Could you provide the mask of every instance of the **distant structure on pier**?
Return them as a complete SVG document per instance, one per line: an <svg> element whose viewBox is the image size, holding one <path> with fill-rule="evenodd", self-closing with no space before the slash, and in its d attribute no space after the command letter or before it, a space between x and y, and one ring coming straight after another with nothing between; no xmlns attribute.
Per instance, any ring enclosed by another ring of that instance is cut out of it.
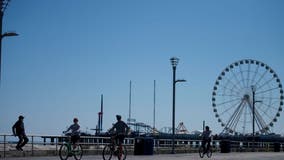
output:
<svg viewBox="0 0 284 160"><path fill-rule="evenodd" d="M185 126L183 122L180 122L176 130L176 133L179 134L189 134L189 132Z"/></svg>
<svg viewBox="0 0 284 160"><path fill-rule="evenodd" d="M143 135L152 135L167 134L171 134L172 132L172 128L170 127L164 127L159 130L151 126L141 122L136 122L134 118L133 121L128 123L128 124L131 128L134 134ZM176 133L179 134L190 134L190 133L185 126L183 122L182 123L181 121L176 129Z"/></svg>
<svg viewBox="0 0 284 160"><path fill-rule="evenodd" d="M103 95L101 95L101 101L100 112L98 112L98 122L95 129L91 129L91 130L95 130L95 135L97 135L101 134L101 133L103 130Z"/></svg>

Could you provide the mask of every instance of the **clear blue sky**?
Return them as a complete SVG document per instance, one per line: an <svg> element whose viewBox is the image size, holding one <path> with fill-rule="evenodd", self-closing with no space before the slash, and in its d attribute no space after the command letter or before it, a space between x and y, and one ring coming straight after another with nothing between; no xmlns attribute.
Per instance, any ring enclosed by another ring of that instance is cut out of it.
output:
<svg viewBox="0 0 284 160"><path fill-rule="evenodd" d="M226 66L238 60L248 58L262 61L274 69L283 82L284 76L284 0L239 0L235 1L219 0L123 0L86 0L82 1L74 0L12 0L4 14L3 31L15 31L21 35L17 37L5 37L2 42L2 78L0 90L0 133L11 133L11 127L20 114L24 115L27 134L59 134L71 124L73 117L78 117L83 131L96 127L100 105L100 95L104 94L104 130L108 129L115 120L115 114L121 114L126 121L128 114L129 81L132 80L132 117L138 121L153 125L153 81L156 80L156 125L158 129L167 126L171 126L172 102L172 68L169 60L173 55L181 59L177 67L177 78L185 78L187 83L177 84L176 111L176 123L183 122L189 131L202 129L203 119L218 133L222 130L214 115L211 103L213 87L218 76ZM280 117L272 131L283 133L284 115Z"/></svg>

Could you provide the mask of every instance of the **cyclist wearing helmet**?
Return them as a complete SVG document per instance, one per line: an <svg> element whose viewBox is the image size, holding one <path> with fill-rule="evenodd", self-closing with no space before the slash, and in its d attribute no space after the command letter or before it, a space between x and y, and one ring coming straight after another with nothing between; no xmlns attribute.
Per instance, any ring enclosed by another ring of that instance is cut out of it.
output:
<svg viewBox="0 0 284 160"><path fill-rule="evenodd" d="M212 132L209 127L210 126L206 126L205 129L202 134L202 145L204 153L205 153L209 150L210 146L211 138L211 132ZM205 149L206 144L207 142L207 146Z"/></svg>
<svg viewBox="0 0 284 160"><path fill-rule="evenodd" d="M128 126L125 122L121 120L121 116L120 115L116 115L116 117L117 121L109 131L110 133L114 133L114 138L116 142L116 144L121 145L123 143L124 139L128 133L130 128Z"/></svg>
<svg viewBox="0 0 284 160"><path fill-rule="evenodd" d="M71 140L72 144L78 143L77 142L80 138L80 133L79 128L80 130L80 125L78 124L78 120L79 119L75 118L73 120L74 123L71 125L70 126L66 131L63 131L64 135L65 134L71 130Z"/></svg>

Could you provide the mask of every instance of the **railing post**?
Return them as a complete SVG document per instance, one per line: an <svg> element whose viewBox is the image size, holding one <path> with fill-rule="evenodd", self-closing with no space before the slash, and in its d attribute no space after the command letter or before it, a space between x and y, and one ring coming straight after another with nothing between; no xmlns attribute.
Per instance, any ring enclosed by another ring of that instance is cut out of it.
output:
<svg viewBox="0 0 284 160"><path fill-rule="evenodd" d="M34 136L33 135L31 136L32 142L31 146L32 145L31 149L32 147L32 156L34 156Z"/></svg>
<svg viewBox="0 0 284 160"><path fill-rule="evenodd" d="M4 155L3 155L5 159L6 155L6 135L4 135Z"/></svg>
<svg viewBox="0 0 284 160"><path fill-rule="evenodd" d="M157 154L159 150L159 144L160 146L159 139L154 139L155 143L154 142L155 146L155 150Z"/></svg>
<svg viewBox="0 0 284 160"><path fill-rule="evenodd" d="M58 137L56 137L56 155L58 155Z"/></svg>

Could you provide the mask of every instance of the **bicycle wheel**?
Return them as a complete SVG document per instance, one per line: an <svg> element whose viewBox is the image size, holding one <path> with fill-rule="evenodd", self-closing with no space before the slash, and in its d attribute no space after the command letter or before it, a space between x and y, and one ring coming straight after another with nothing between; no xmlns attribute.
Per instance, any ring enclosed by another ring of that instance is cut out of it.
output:
<svg viewBox="0 0 284 160"><path fill-rule="evenodd" d="M61 160L67 160L69 155L69 153L68 146L65 144L61 145L61 146L59 150L59 155Z"/></svg>
<svg viewBox="0 0 284 160"><path fill-rule="evenodd" d="M199 154L200 158L203 158L204 156L204 150L202 146L200 146L199 149Z"/></svg>
<svg viewBox="0 0 284 160"><path fill-rule="evenodd" d="M127 156L127 150L125 146L123 144L122 146L122 150L118 150L118 156L117 154L118 160L125 160Z"/></svg>
<svg viewBox="0 0 284 160"><path fill-rule="evenodd" d="M110 145L105 145L105 147L104 147L102 155L104 160L111 160L114 150L113 148L112 150Z"/></svg>
<svg viewBox="0 0 284 160"><path fill-rule="evenodd" d="M207 152L207 156L209 159L212 155L212 148L210 147Z"/></svg>
<svg viewBox="0 0 284 160"><path fill-rule="evenodd" d="M83 152L82 148L80 144L77 144L73 150L73 154L76 160L80 160L82 158Z"/></svg>

